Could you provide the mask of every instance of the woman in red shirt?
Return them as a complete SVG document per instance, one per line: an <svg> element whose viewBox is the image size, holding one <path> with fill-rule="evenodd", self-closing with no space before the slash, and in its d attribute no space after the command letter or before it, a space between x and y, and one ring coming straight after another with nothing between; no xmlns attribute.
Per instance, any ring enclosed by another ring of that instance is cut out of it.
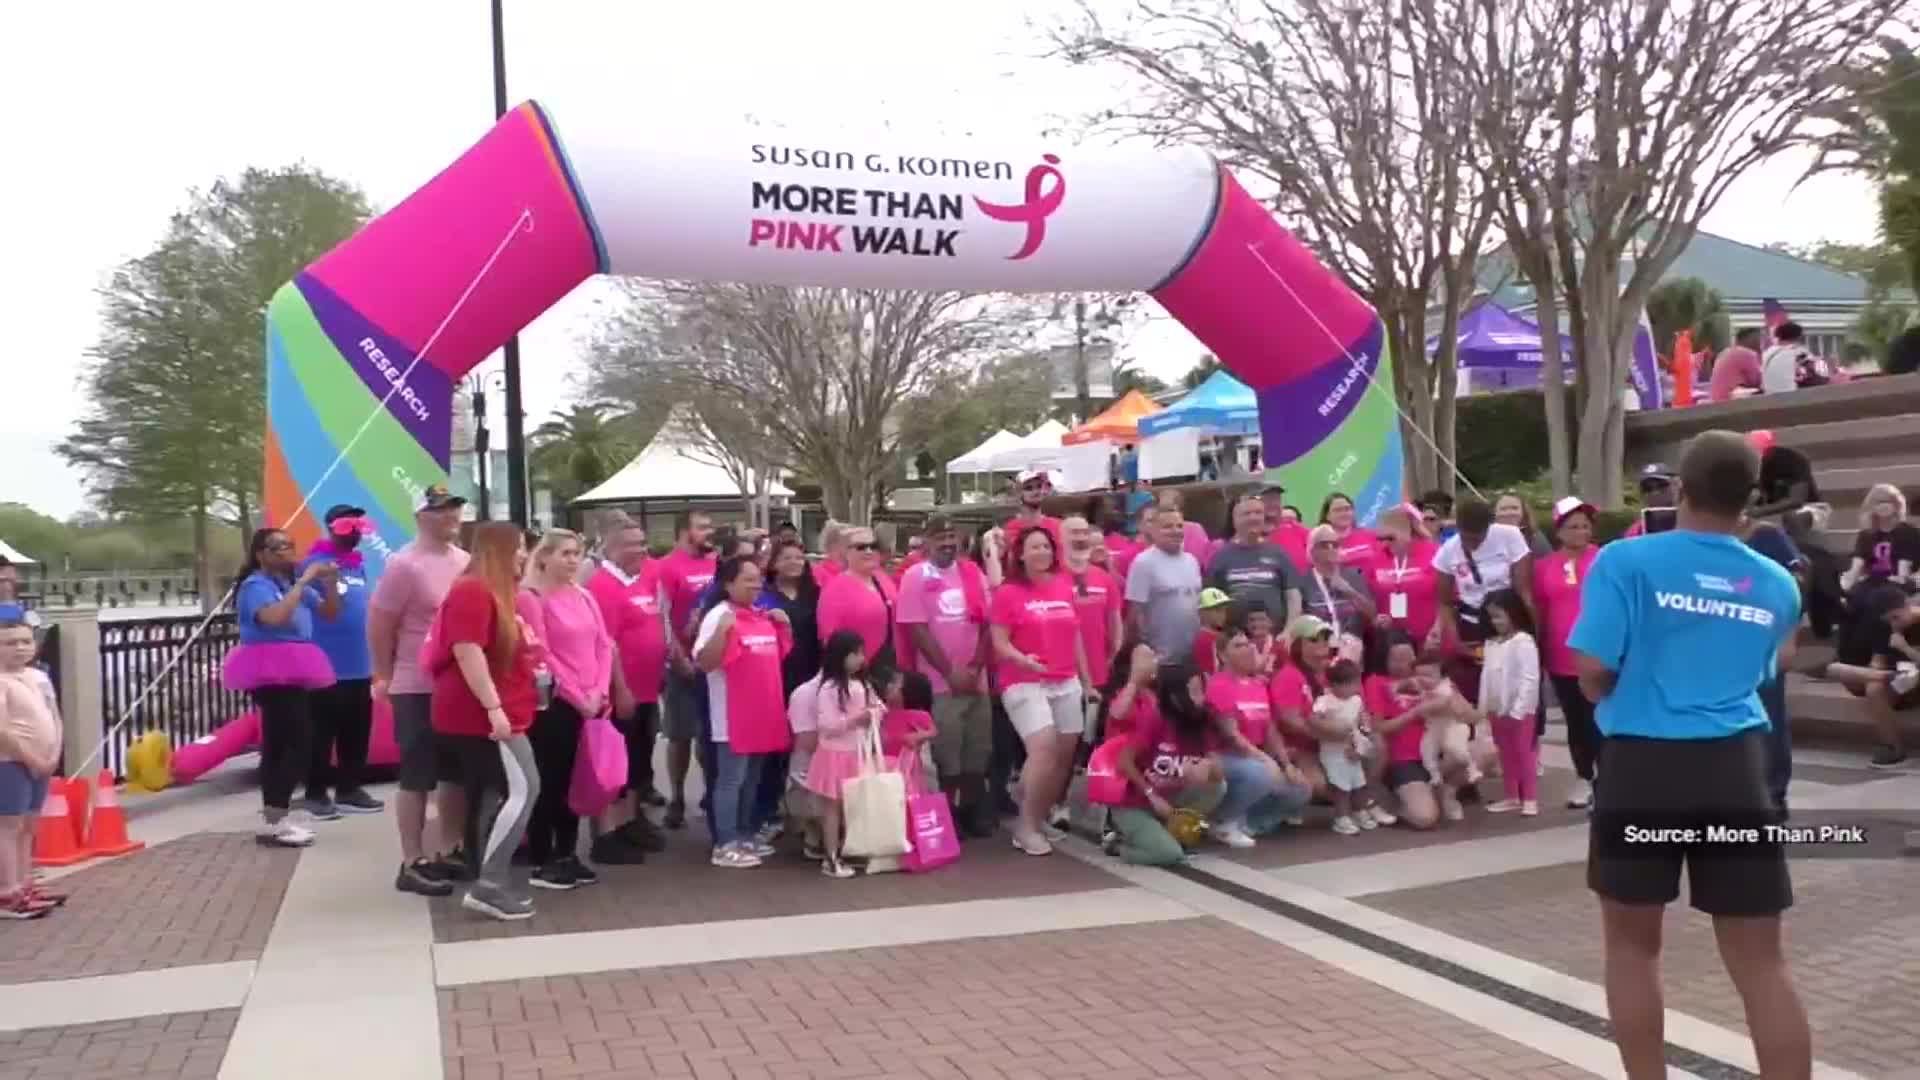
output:
<svg viewBox="0 0 1920 1080"><path fill-rule="evenodd" d="M1416 666L1420 655L1413 638L1403 630L1389 630L1382 639L1381 670L1366 676L1363 693L1365 708L1372 721L1374 733L1384 741L1385 763L1381 782L1393 792L1399 805L1399 820L1420 831L1434 826L1443 814L1450 820L1458 820L1463 814L1451 784L1439 784L1422 763L1421 745L1427 723L1419 708L1423 689L1416 679Z"/></svg>
<svg viewBox="0 0 1920 1080"><path fill-rule="evenodd" d="M450 588L423 648L422 661L434 680L430 719L437 740L460 765L475 835L486 835L476 880L461 901L465 908L505 921L525 920L534 914L531 900L513 891L509 863L523 836L539 789L539 774L527 733L539 705L534 673L542 644L515 611L517 584L526 562L524 536L518 525L493 521L476 527L469 566Z"/></svg>
<svg viewBox="0 0 1920 1080"><path fill-rule="evenodd" d="M1327 670L1333 659L1333 627L1316 616L1304 615L1293 620L1287 628L1291 663L1280 669L1268 685L1274 723L1304 781L1316 797L1324 797L1329 790L1319 759L1320 734L1312 725L1314 700L1325 690Z"/></svg>
<svg viewBox="0 0 1920 1080"><path fill-rule="evenodd" d="M1357 524L1355 506L1350 496L1340 492L1333 492L1326 497L1322 505L1319 524L1331 526L1340 540L1339 563L1343 566L1363 567L1371 561L1377 547L1377 537L1372 531Z"/></svg>
<svg viewBox="0 0 1920 1080"><path fill-rule="evenodd" d="M1287 823L1296 823L1312 792L1272 720L1272 704L1254 645L1243 627L1235 626L1224 632L1221 643L1223 669L1209 681L1205 699L1220 729L1222 748L1220 761L1228 787L1211 831L1215 839L1232 848L1252 848L1256 839Z"/></svg>
<svg viewBox="0 0 1920 1080"><path fill-rule="evenodd" d="M1567 641L1580 612L1582 589L1599 550L1592 545L1594 507L1572 496L1561 499L1554 507L1556 550L1538 563L1531 580L1539 624L1543 672L1548 676L1565 719L1569 748L1578 778L1567 799L1570 808L1590 807L1601 737L1595 721L1594 706L1580 689L1575 656Z"/></svg>
<svg viewBox="0 0 1920 1080"><path fill-rule="evenodd" d="M695 641L694 661L705 674L718 773L713 782L713 866L732 869L754 868L775 851L757 832L765 822L755 821L760 774L770 756L786 752L792 743L786 719L782 659L792 646L791 624L785 611L756 608L764 580L759 566L749 557L736 556L720 563L715 574L723 598L702 619ZM851 571L836 578L835 585L854 577Z"/></svg>
<svg viewBox="0 0 1920 1080"><path fill-rule="evenodd" d="M1401 629L1421 648L1430 649L1438 647L1438 583L1432 564L1438 546L1425 536L1418 512L1398 505L1381 514L1377 532L1380 542L1365 570L1377 611L1375 625L1378 630Z"/></svg>
<svg viewBox="0 0 1920 1080"><path fill-rule="evenodd" d="M1219 732L1202 700L1203 676L1190 665L1180 664L1161 671L1153 716L1130 734L1131 752L1120 755L1118 765L1129 787L1127 801L1112 808L1111 821L1118 835L1114 849L1128 864L1165 867L1179 863L1185 856L1185 848L1168 827L1179 809L1208 814L1217 806L1226 789L1219 756Z"/></svg>
<svg viewBox="0 0 1920 1080"><path fill-rule="evenodd" d="M1023 803L1011 837L1015 846L1029 855L1048 855L1053 849L1044 831L1049 812L1063 793L1085 724L1085 706L1093 687L1076 609L1074 585L1061 566L1053 535L1047 529L1031 528L1021 534L1019 557L1005 581L992 594L989 623L998 683L1007 717L1025 745L1028 757L1022 771Z"/></svg>

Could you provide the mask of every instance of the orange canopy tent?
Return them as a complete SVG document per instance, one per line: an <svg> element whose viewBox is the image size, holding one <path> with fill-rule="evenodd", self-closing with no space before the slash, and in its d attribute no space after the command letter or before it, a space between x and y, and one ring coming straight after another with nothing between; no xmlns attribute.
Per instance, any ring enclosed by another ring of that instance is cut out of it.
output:
<svg viewBox="0 0 1920 1080"><path fill-rule="evenodd" d="M1131 391L1101 413L1075 428L1062 437L1062 445L1076 445L1099 441L1132 442L1139 440L1138 425L1141 418L1162 410L1163 406L1156 403L1138 390Z"/></svg>

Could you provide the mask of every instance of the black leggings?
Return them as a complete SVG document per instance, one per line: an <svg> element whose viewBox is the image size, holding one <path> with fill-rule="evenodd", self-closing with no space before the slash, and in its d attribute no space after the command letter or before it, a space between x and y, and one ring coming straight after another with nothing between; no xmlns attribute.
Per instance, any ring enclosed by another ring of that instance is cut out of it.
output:
<svg viewBox="0 0 1920 1080"><path fill-rule="evenodd" d="M313 692L311 700L311 747L306 783L307 797L323 799L332 793L344 793L359 788L363 782L372 728L371 679L343 679L331 687Z"/></svg>
<svg viewBox="0 0 1920 1080"><path fill-rule="evenodd" d="M1568 744L1576 772L1580 778L1590 782L1595 779L1596 767L1603 738L1596 725L1594 705L1584 695L1575 676L1549 675L1566 724Z"/></svg>
<svg viewBox="0 0 1920 1080"><path fill-rule="evenodd" d="M307 771L311 716L311 691L296 687L262 687L252 693L261 719L260 760L262 803L270 820L276 821L290 808L293 791Z"/></svg>
<svg viewBox="0 0 1920 1080"><path fill-rule="evenodd" d="M537 714L528 733L539 777L539 794L534 804L527 832L528 853L536 866L577 853L580 819L568 805L568 793L577 755L583 722L582 714L571 704L556 697L548 707Z"/></svg>

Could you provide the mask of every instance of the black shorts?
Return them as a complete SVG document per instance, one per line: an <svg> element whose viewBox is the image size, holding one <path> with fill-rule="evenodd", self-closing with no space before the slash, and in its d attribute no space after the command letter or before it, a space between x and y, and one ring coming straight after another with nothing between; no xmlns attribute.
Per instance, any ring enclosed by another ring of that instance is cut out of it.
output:
<svg viewBox="0 0 1920 1080"><path fill-rule="evenodd" d="M423 793L432 791L440 783L461 783L462 775L457 758L431 728L431 695L424 693L396 693L389 696L393 717L393 731L399 754L397 774L399 789L406 791Z"/></svg>
<svg viewBox="0 0 1920 1080"><path fill-rule="evenodd" d="M1388 764L1383 773L1383 784L1390 791L1412 784L1431 784L1433 778L1422 762L1417 760L1392 762Z"/></svg>
<svg viewBox="0 0 1920 1080"><path fill-rule="evenodd" d="M1774 916L1792 906L1792 892L1784 845L1765 838L1764 826L1782 821L1767 786L1769 729L1763 725L1723 739L1671 740L1610 736L1602 743L1590 830L1587 884L1599 896L1628 905L1663 905L1678 899L1682 868L1686 870L1691 907L1713 916ZM1726 829L1761 830L1756 842L1732 842L1715 833Z"/></svg>

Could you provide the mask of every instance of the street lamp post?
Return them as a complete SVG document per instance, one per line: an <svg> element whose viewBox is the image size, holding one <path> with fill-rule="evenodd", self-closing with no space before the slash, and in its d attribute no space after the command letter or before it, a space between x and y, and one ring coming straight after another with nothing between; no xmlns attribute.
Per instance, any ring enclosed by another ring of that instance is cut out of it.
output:
<svg viewBox="0 0 1920 1080"><path fill-rule="evenodd" d="M526 496L526 466L519 349L516 335L508 340L504 348L505 397L508 470L508 507L511 520L524 528L530 520ZM497 121L507 112L505 59L503 28L503 0L491 0L494 103Z"/></svg>

